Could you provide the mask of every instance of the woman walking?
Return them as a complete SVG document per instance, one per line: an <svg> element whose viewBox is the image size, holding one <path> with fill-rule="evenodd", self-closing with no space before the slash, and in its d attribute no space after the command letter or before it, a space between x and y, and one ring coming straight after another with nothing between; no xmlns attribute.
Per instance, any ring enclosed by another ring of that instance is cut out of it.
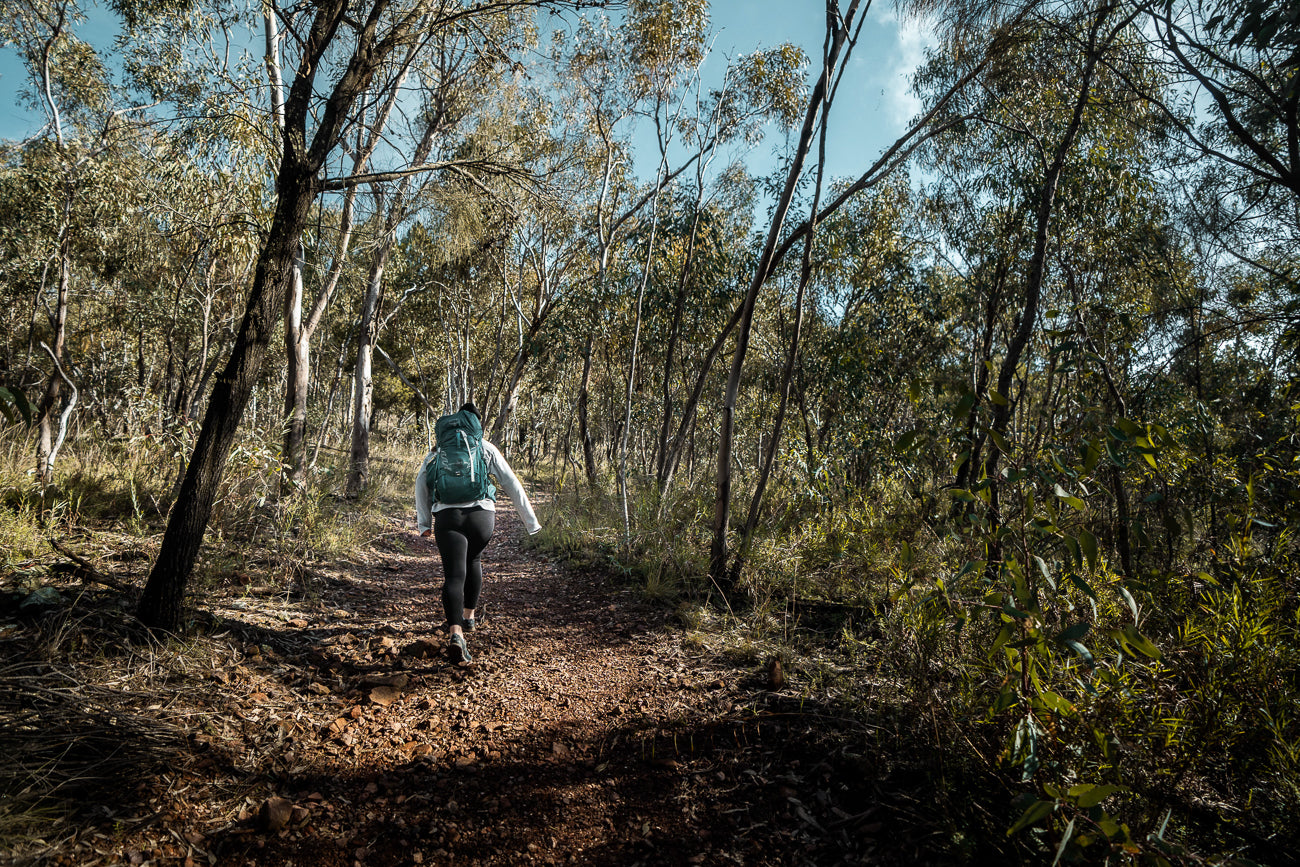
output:
<svg viewBox="0 0 1300 867"><path fill-rule="evenodd" d="M447 653L453 664L472 660L464 633L473 630L482 586L481 554L494 533L496 488L489 477L494 477L511 499L530 536L541 529L524 489L498 449L483 438L480 416L472 403L465 403L457 413L440 418L436 424L437 446L425 457L416 476L415 491L418 530L423 538L433 534L443 565L442 601L449 630Z"/></svg>

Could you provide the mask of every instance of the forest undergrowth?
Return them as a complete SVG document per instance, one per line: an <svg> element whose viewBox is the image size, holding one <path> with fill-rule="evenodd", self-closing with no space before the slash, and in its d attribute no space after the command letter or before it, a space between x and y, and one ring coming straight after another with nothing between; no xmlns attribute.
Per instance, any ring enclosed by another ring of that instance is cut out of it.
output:
<svg viewBox="0 0 1300 867"><path fill-rule="evenodd" d="M1035 562L988 577L977 524L934 519L933 500L885 483L849 496L778 490L736 588L726 594L707 580L707 504L699 493L682 493L668 503L638 496L627 535L612 484L595 493L544 463L523 469L532 486L548 493L539 548L575 568L611 571L643 597L674 610L687 643L720 651L740 669L762 669L804 697L795 713L823 721L847 755L869 756L875 773L928 795L914 812L955 863L1286 864L1293 858L1300 735L1293 715L1300 692L1295 571L1278 549L1262 553L1252 544L1250 520L1238 521L1223 574L1170 572L1124 583L1084 543L1075 570L1057 584ZM143 578L158 544L182 441L124 440L69 454L55 486L43 490L25 473L20 438L9 438L5 455L0 530L4 540L4 604L28 618L59 610L72 582L125 589ZM368 495L342 510L334 474L323 468L295 497L278 497L275 450L251 436L233 458L190 594L198 617L206 593L219 587L311 598L313 568L365 547L387 517L407 515L413 453L380 456ZM159 725L141 711L149 701L152 637L140 628L126 654L98 646L92 622L67 616L50 636L51 645L85 654L78 666L7 669L0 710L4 739L29 746L37 725L78 734L48 747L67 752L102 749L95 738L129 729L140 744L161 738L183 750L185 720ZM84 782L59 777L59 761L44 747L3 765L0 837L19 842L39 832L48 793ZM71 688L97 710L74 727L24 714L25 693ZM109 682L131 701L114 707ZM114 578L90 561L115 563ZM101 614L133 620L126 608Z"/></svg>
<svg viewBox="0 0 1300 867"><path fill-rule="evenodd" d="M1300 807L1300 610L1290 534L1259 517L1245 484L1242 513L1226 519L1230 532L1222 547L1129 579L1106 560L1085 519L1086 504L1056 487L1060 502L1047 507L1054 521L1026 520L1016 539L1005 529L995 536L1009 552L991 570L988 553L995 535L977 515L961 511L965 491L927 491L893 480L846 493L842 486L774 492L760 537L753 540L738 590L728 595L705 579L708 501L687 493L672 503L642 502L647 515L665 515L665 523L613 543L616 505L574 493L562 544L579 557L603 556L647 591L678 602L684 626L697 636L724 637L743 663L779 658L809 696L835 696L835 707L817 711L852 719L863 750L890 755L898 772L923 777L933 789L932 818L944 831L956 861L1015 857L1035 863L1294 864L1297 834L1292 817ZM1032 483L1011 491L1033 510Z"/></svg>

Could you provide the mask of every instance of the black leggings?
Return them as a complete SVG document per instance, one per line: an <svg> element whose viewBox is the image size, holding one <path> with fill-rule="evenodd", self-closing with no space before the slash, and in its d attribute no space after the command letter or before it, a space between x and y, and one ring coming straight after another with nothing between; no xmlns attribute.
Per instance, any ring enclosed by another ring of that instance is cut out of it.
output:
<svg viewBox="0 0 1300 867"><path fill-rule="evenodd" d="M477 607L482 587L482 572L480 556L492 536L494 530L495 514L492 510L476 507L443 509L433 512L435 538L443 564L444 578L442 598L446 619L450 625L464 626L463 619L464 608L473 609Z"/></svg>

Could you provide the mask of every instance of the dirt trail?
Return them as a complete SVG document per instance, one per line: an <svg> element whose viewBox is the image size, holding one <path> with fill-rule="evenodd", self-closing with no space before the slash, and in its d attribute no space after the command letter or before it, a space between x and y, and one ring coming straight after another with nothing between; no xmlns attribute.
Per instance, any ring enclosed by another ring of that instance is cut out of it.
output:
<svg viewBox="0 0 1300 867"><path fill-rule="evenodd" d="M474 662L454 667L444 657L437 548L400 524L365 557L317 580L318 596L300 600L246 594L205 605L219 620L232 656L211 663L211 715L177 761L139 799L156 813L122 841L88 833L75 863L97 853L108 863L308 865L501 864L838 864L886 862L871 771L827 751L827 723L801 703L794 683L773 691L757 663L739 669L697 642L686 646L671 614L595 571L572 571L520 547L521 529L513 511L502 509L485 561L482 625L468 636ZM425 659L410 654L430 640L436 652Z"/></svg>

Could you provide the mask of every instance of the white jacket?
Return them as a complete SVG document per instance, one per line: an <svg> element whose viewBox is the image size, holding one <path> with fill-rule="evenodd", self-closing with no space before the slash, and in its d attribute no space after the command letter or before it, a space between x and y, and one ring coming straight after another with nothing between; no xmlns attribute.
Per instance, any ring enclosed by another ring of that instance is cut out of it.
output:
<svg viewBox="0 0 1300 867"><path fill-rule="evenodd" d="M541 528L525 492L519 481L498 449L490 442L482 440L483 454L488 473L496 477L498 483L510 498L530 535L537 533ZM431 513L446 508L468 508L476 506L495 512L495 501L488 499L463 503L431 503L431 493L426 481L427 467L437 453L435 448L425 458L418 469L415 481L415 497L417 517L417 531L422 532L431 528Z"/></svg>

